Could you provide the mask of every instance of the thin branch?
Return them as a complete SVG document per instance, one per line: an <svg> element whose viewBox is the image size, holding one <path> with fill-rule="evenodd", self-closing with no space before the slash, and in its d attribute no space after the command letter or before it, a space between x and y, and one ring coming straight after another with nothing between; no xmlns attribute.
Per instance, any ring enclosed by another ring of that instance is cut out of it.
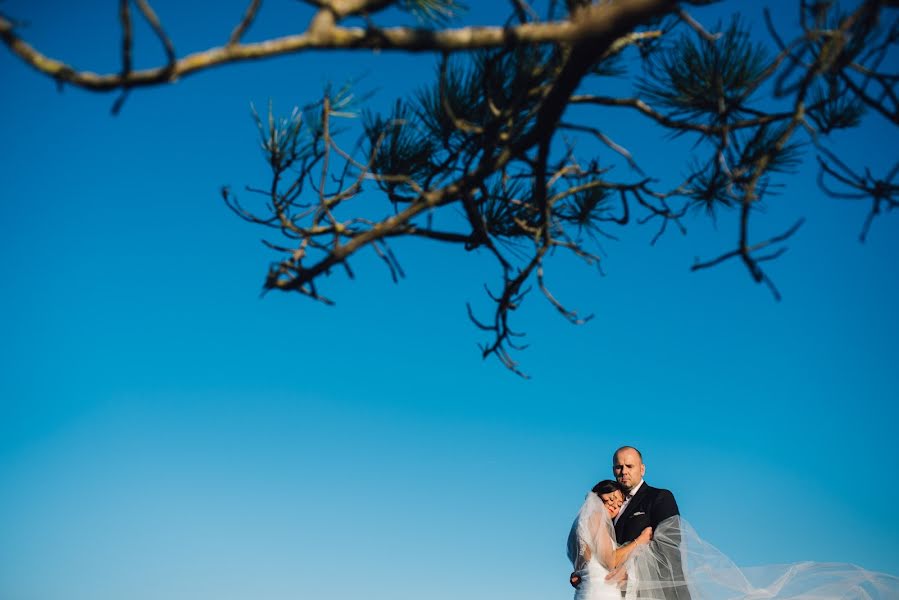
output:
<svg viewBox="0 0 899 600"><path fill-rule="evenodd" d="M121 45L122 57L122 66L121 77L127 79L131 73L132 68L133 29L130 11L130 0L120 0L119 5L119 15L122 32L122 41Z"/></svg>
<svg viewBox="0 0 899 600"><path fill-rule="evenodd" d="M234 46L238 44L247 30L254 20L261 6L262 0L251 0L251 1L240 23L235 27L230 36L228 41L227 46Z"/></svg>
<svg viewBox="0 0 899 600"><path fill-rule="evenodd" d="M172 42L165 32L159 19L147 0L134 0L141 12L163 45L167 60L166 70L172 70L177 62L175 50Z"/></svg>
<svg viewBox="0 0 899 600"><path fill-rule="evenodd" d="M677 12L679 17L693 29L705 40L713 43L720 39L724 35L720 32L713 34L708 31L685 10L680 7Z"/></svg>
<svg viewBox="0 0 899 600"><path fill-rule="evenodd" d="M590 133L596 137L604 144L624 158L628 162L629 166L642 175L646 174L638 165L630 152L625 148L618 144L597 128L574 124L561 122L558 128Z"/></svg>
<svg viewBox="0 0 899 600"><path fill-rule="evenodd" d="M783 233L748 247L742 247L725 253L713 259L703 262L698 261L691 267L691 271L697 271L713 267L731 258L748 256L757 251L777 243L784 241L794 235L806 220L803 218L798 220L795 224Z"/></svg>

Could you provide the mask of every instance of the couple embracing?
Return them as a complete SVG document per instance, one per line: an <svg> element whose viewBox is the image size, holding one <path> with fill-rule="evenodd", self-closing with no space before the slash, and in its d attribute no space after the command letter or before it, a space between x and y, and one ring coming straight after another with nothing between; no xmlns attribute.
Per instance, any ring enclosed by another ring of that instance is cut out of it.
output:
<svg viewBox="0 0 899 600"><path fill-rule="evenodd" d="M644 481L645 468L641 453L635 447L623 446L613 454L613 472L616 480L605 480L596 484L588 495L570 531L568 542L568 556L574 568L570 581L576 589L575 600L620 600L624 598L657 598L661 600L691 600L683 572L680 517L676 502L671 491L652 487Z"/></svg>

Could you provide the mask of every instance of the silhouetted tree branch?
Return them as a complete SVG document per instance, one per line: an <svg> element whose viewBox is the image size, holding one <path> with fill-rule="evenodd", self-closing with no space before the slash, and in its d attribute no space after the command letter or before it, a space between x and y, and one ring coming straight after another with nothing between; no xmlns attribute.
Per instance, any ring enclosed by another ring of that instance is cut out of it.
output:
<svg viewBox="0 0 899 600"><path fill-rule="evenodd" d="M899 123L898 74L888 70L899 43L899 24L890 1L863 0L849 3L798 1L799 19L793 26L778 24L766 13L769 43L756 40L737 17L725 26L704 23L687 8L712 2L660 0L549 1L537 8L520 0L510 1L508 22L484 27L450 27L463 7L454 0L305 0L315 10L306 31L262 42L243 43L243 37L261 9L261 2L253 0L222 46L178 58L157 16L145 0L133 2L163 44L168 63L150 70L133 71L130 1L121 0L122 71L103 75L78 70L27 45L10 19L0 17L0 37L25 63L57 81L93 90L121 90L116 110L128 92L142 86L160 85L214 66L310 50L371 49L438 53L437 79L411 99L398 100L388 115L370 112L349 87L327 89L321 98L284 116L254 114L272 178L265 186L245 188L258 201L247 206L228 187L221 190L226 203L241 219L271 230L277 238L266 243L281 256L265 277L265 289L295 292L331 304L321 285L337 267L353 278L352 259L367 247L383 262L394 281L404 272L390 245L396 238L423 239L488 253L497 262L498 281L486 289L494 308L484 317L468 306L470 320L489 336L481 351L521 374L512 352L523 347L509 319L534 286L563 317L576 324L588 321L554 295L546 278L548 256L566 252L599 269L598 238L615 238L615 230L633 223L656 226L652 244L672 226L686 234L686 220L696 214L713 219L723 210L739 212L735 245L693 265L694 272L738 259L754 279L780 294L762 265L782 255L802 220L778 235L758 240L750 227L776 178L798 166L804 144L818 149L819 187L831 197L872 202L860 235L864 241L876 216L899 205L898 164L882 178L849 166L828 143L830 133L854 127L873 114L891 127ZM625 140L613 139L604 125L617 111L629 111L674 136L688 136L694 143L683 180L667 187L645 172ZM418 18L416 26L381 26L374 19L392 5ZM635 83L630 94L611 94L606 83L611 76L629 76ZM577 136L598 141L603 152L579 155ZM624 159L632 172L613 176L613 160ZM341 24L352 16L366 20L365 29ZM381 208L372 209L371 191L383 196ZM356 130L337 131L339 122L359 124Z"/></svg>

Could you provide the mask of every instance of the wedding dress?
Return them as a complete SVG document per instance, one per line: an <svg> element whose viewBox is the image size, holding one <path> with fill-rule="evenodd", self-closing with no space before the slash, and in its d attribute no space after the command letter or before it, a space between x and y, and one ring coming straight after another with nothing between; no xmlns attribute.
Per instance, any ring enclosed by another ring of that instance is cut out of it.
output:
<svg viewBox="0 0 899 600"><path fill-rule="evenodd" d="M575 600L622 600L622 596L620 590L614 585L608 583L604 580L609 571L598 561L592 557L586 563L583 569L577 571L581 578L581 582L575 592Z"/></svg>
<svg viewBox="0 0 899 600"><path fill-rule="evenodd" d="M621 592L616 585L608 583L605 579L610 570L616 545L614 527L610 518L599 497L591 492L587 497L572 528L572 533L569 537L569 557L581 581L575 591L575 600L621 600Z"/></svg>
<svg viewBox="0 0 899 600"><path fill-rule="evenodd" d="M707 541L699 537L691 526L677 515L660 523L653 532L653 542L635 548L623 566L627 571L626 600L899 600L899 577L867 570L854 565L839 563L806 562L745 568L739 567ZM575 600L622 600L621 591L604 581L616 544L613 524L600 499L591 491L581 508L569 538L569 557L582 581L575 594Z"/></svg>

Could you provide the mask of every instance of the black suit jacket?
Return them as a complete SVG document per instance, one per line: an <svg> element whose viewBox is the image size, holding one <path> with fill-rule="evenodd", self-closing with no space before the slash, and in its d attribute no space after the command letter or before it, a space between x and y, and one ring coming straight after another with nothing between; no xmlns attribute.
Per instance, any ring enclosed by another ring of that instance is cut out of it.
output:
<svg viewBox="0 0 899 600"><path fill-rule="evenodd" d="M673 494L668 490L651 487L644 481L616 522L615 527L616 539L619 544L630 542L637 538L646 526L656 528L662 520L680 514Z"/></svg>
<svg viewBox="0 0 899 600"><path fill-rule="evenodd" d="M619 544L631 542L638 537L645 527L651 527L655 530L659 523L672 516L679 515L679 511L673 495L670 491L650 486L644 481L615 524L616 539ZM656 576L661 581L684 581L680 554L675 548L675 555L669 557L669 567L658 566L659 571ZM689 589L683 585L658 590L667 600L690 600Z"/></svg>

